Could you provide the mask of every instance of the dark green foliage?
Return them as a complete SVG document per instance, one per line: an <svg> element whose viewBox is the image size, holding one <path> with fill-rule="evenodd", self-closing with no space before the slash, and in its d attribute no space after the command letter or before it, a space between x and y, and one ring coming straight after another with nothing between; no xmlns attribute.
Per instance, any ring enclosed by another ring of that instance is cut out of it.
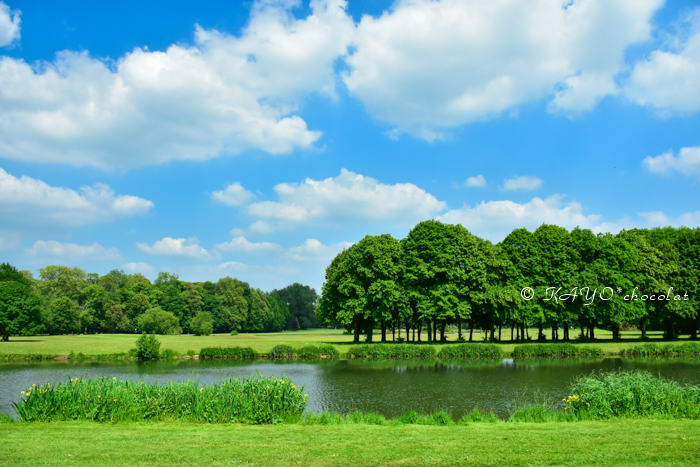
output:
<svg viewBox="0 0 700 467"><path fill-rule="evenodd" d="M513 357L592 357L604 355L604 351L600 348L589 346L584 346L569 344L553 344L530 344L515 347L512 353Z"/></svg>
<svg viewBox="0 0 700 467"><path fill-rule="evenodd" d="M362 345L350 347L346 355L347 357L352 358L396 359L413 358L434 358L436 354L435 348L431 346L419 345L421 346L404 344L391 345L387 344L366 344Z"/></svg>
<svg viewBox="0 0 700 467"><path fill-rule="evenodd" d="M180 356L180 353L174 350L170 349L163 349L160 354L160 358L165 359L172 359L176 358Z"/></svg>
<svg viewBox="0 0 700 467"><path fill-rule="evenodd" d="M274 290L270 293L279 296L283 303L288 304L289 310L289 317L286 329L307 329L313 327L318 327L318 323L315 312L315 305L318 298L316 291L312 288L298 283L295 283L280 290Z"/></svg>
<svg viewBox="0 0 700 467"><path fill-rule="evenodd" d="M654 343L647 343L631 348L620 350L621 355L630 356L679 356L700 355L700 343L688 343L676 345L672 344L665 345L661 345Z"/></svg>
<svg viewBox="0 0 700 467"><path fill-rule="evenodd" d="M268 356L272 358L290 358L295 353L292 347L288 345L281 344L274 347L268 352Z"/></svg>
<svg viewBox="0 0 700 467"><path fill-rule="evenodd" d="M259 355L251 348L246 346L245 348L236 346L237 347L216 347L204 348L200 350L199 357L201 359L216 359L220 358L229 359L234 359L255 358Z"/></svg>
<svg viewBox="0 0 700 467"><path fill-rule="evenodd" d="M160 343L153 333L147 335L145 332L136 340L136 357L142 359L157 359L160 355Z"/></svg>
<svg viewBox="0 0 700 467"><path fill-rule="evenodd" d="M700 419L700 386L683 385L671 380L654 376L650 372L638 371L630 372L622 371L620 372L601 373L576 378L571 387L571 395L564 402L566 406L565 410L579 420L632 417L657 418L681 418Z"/></svg>
<svg viewBox="0 0 700 467"><path fill-rule="evenodd" d="M238 331L234 330L233 329L230 333L231 336L235 336L239 334Z"/></svg>
<svg viewBox="0 0 700 467"><path fill-rule="evenodd" d="M8 341L10 335L17 334L27 335L35 333L38 329L41 321L40 306L39 298L32 289L30 280L25 277L13 267L3 262L0 266L0 341Z"/></svg>
<svg viewBox="0 0 700 467"><path fill-rule="evenodd" d="M28 389L14 406L16 412L22 422L44 422L78 420L91 420L99 422L165 421L176 420L205 423L223 423L240 422L256 424L266 424L299 420L307 402L307 396L288 378L264 377L258 374L253 377L242 379L230 379L219 384L200 386L197 381L170 382L163 385L142 383L105 378L84 380L74 379L58 385L47 384L39 387L34 386Z"/></svg>
<svg viewBox="0 0 700 467"><path fill-rule="evenodd" d="M316 358L320 358L321 356L325 356L329 358L336 358L340 355L338 351L333 345L327 344L322 344L318 345L310 345L304 346L298 349L294 350L294 354L300 358L311 359Z"/></svg>
<svg viewBox="0 0 700 467"><path fill-rule="evenodd" d="M200 336L204 335L205 336L212 334L213 330L213 321L209 313L205 312L200 312L190 321L190 329L195 335Z"/></svg>
<svg viewBox="0 0 700 467"><path fill-rule="evenodd" d="M450 345L443 347L438 355L441 358L447 359L452 358L499 358L503 356L503 352L497 345L491 344L467 344Z"/></svg>
<svg viewBox="0 0 700 467"><path fill-rule="evenodd" d="M146 332L164 335L168 334L175 335L182 333L182 329L179 325L179 319L172 313L164 310L159 307L155 307L149 309L137 319L138 328Z"/></svg>

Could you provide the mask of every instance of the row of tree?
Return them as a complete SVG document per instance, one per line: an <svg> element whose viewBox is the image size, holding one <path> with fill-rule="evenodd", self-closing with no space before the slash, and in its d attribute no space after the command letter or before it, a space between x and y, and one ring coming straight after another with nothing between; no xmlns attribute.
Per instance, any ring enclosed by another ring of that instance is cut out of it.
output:
<svg viewBox="0 0 700 467"><path fill-rule="evenodd" d="M87 273L81 268L52 265L39 270L39 279L35 280L29 271L20 271L4 262L0 267L0 335L5 342L12 335L29 335L41 333L61 334L78 332L93 333L155 332L161 334L229 332L236 331L249 332L278 331L286 329L303 329L318 326L315 316L316 292L312 288L296 283L279 290L266 293L234 278L226 277L216 282L193 283L181 281L176 274L161 272L153 283L142 274L127 274L119 270L114 270L102 276Z"/></svg>
<svg viewBox="0 0 700 467"><path fill-rule="evenodd" d="M515 229L501 242L495 245L472 234L460 225L449 225L433 220L419 223L400 241L389 235L369 236L337 255L326 270L326 279L317 312L321 322L341 324L353 332L356 342L364 331L371 342L373 329L380 328L382 341L386 340L387 330L405 329L407 340L427 330L429 340L445 339L445 326L457 325L461 340L463 322L470 327L470 339L474 328L488 330L491 339L500 338L503 327L510 327L511 338L524 339L529 326L538 326L538 339L544 339L543 327L552 327L552 339L570 339L569 328L580 327L582 337L594 339L596 326L611 329L614 338L619 338L620 329L627 325L637 326L645 337L647 328L662 327L666 338L672 338L681 326L694 340L697 336L700 289L700 229L677 228L632 229L615 234L594 234L591 230L577 228L571 231L555 225L544 224L533 232L523 229Z"/></svg>

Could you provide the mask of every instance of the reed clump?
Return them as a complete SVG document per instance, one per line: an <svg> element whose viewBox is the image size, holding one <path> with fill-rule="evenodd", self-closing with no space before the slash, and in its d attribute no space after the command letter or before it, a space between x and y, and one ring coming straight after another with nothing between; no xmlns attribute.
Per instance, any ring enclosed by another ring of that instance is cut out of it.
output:
<svg viewBox="0 0 700 467"><path fill-rule="evenodd" d="M236 346L234 347L214 347L204 348L200 350L199 357L201 359L249 359L258 357L258 353L249 347L242 347Z"/></svg>
<svg viewBox="0 0 700 467"><path fill-rule="evenodd" d="M700 355L700 343L692 342L689 343L660 345L656 343L645 343L641 345L621 350L620 354L624 356L633 356L637 357L652 356L687 356Z"/></svg>
<svg viewBox="0 0 700 467"><path fill-rule="evenodd" d="M299 358L308 359L322 358L323 357L332 359L339 357L339 352L333 345L327 344L321 344L319 345L306 345L294 350L294 355Z"/></svg>
<svg viewBox="0 0 700 467"><path fill-rule="evenodd" d="M250 378L226 380L218 384L200 386L197 381L169 382L163 385L110 378L90 378L83 380L77 378L58 384L33 385L22 393L20 400L13 405L17 415L22 422L89 420L100 422L164 421L177 420L204 423L228 423L237 422L255 424L267 424L298 421L307 404L308 396L287 377L265 377L258 374Z"/></svg>
<svg viewBox="0 0 700 467"><path fill-rule="evenodd" d="M591 346L581 346L568 343L553 343L551 344L532 344L517 346L513 349L512 356L517 358L520 357L596 357L605 355L603 349Z"/></svg>
<svg viewBox="0 0 700 467"><path fill-rule="evenodd" d="M460 359L483 358L499 358L503 356L503 352L497 345L491 344L484 344L466 343L463 344L444 346L441 350L438 356L445 359Z"/></svg>
<svg viewBox="0 0 700 467"><path fill-rule="evenodd" d="M431 346L400 344L391 345L383 344L364 344L352 347L346 352L346 357L351 358L395 359L408 359L413 358L420 359L435 358L436 354L435 348Z"/></svg>

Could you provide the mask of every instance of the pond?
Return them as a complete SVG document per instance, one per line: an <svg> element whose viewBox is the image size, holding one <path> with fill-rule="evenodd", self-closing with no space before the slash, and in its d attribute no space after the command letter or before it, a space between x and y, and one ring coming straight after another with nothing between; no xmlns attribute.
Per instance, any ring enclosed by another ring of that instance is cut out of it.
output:
<svg viewBox="0 0 700 467"><path fill-rule="evenodd" d="M56 383L72 378L100 377L104 376L158 383L175 380L196 379L202 384L214 384L224 379L244 377L258 372L266 376L287 375L298 385L303 385L309 396L308 410L316 412L323 410L345 413L354 410L378 412L391 419L413 409L424 414L441 409L449 411L455 419L477 406L483 409L492 410L501 418L506 418L516 401L532 401L535 394L558 401L570 394L568 388L572 378L596 371L642 369L668 378L693 384L700 384L700 357L687 358L626 359L622 358L587 359L513 359L478 361L372 361L360 360L271 362L267 360L241 363L230 361L175 360L155 362L74 362L0 363L0 412L13 415L12 402L19 400L20 392L33 384Z"/></svg>

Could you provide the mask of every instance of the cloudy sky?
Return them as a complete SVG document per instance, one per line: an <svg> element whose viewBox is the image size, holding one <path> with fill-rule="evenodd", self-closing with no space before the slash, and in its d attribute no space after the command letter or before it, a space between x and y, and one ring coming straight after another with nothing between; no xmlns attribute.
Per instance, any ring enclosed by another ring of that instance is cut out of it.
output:
<svg viewBox="0 0 700 467"><path fill-rule="evenodd" d="M189 281L215 280L229 274L267 291L298 281L320 289L325 268L336 253L368 234L390 233L400 239L419 221L433 218L463 225L474 233L497 243L514 228L534 229L544 222L603 231L664 225L700 227L700 8L695 1L631 0L394 0L265 0L245 2L123 1L117 2L0 0L0 259L33 272L47 264L66 264L102 274L116 268L154 278L160 270L172 272Z"/></svg>

